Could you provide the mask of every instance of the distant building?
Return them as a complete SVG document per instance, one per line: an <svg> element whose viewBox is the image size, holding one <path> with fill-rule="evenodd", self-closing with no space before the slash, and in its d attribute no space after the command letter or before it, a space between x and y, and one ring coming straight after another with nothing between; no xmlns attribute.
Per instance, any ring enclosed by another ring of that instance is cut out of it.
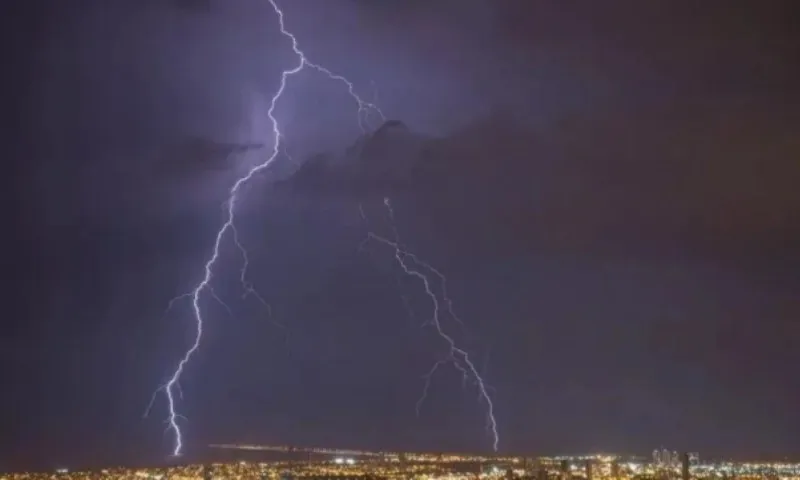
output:
<svg viewBox="0 0 800 480"><path fill-rule="evenodd" d="M681 457L681 480L690 480L690 457L688 453L684 453Z"/></svg>
<svg viewBox="0 0 800 480"><path fill-rule="evenodd" d="M671 452L665 448L655 449L653 452L653 464L658 468L673 468L677 466L680 462L680 455L676 452Z"/></svg>
<svg viewBox="0 0 800 480"><path fill-rule="evenodd" d="M539 466L536 476L536 480L547 480L548 478L548 474L547 469L543 466Z"/></svg>
<svg viewBox="0 0 800 480"><path fill-rule="evenodd" d="M570 474L570 465L568 460L565 459L561 461L560 468L561 480L570 480L571 475Z"/></svg>

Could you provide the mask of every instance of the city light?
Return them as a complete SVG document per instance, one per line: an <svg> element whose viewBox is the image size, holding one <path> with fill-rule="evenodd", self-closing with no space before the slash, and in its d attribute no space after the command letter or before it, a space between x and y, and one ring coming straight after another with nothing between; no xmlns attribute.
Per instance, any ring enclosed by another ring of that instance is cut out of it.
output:
<svg viewBox="0 0 800 480"><path fill-rule="evenodd" d="M240 460L227 463L184 465L159 468L111 468L95 471L76 471L62 467L54 472L0 474L0 480L86 480L95 479L124 480L208 480L212 479L329 480L351 480L358 477L368 480L592 480L722 480L800 480L800 463L780 462L753 462L707 461L700 464L698 453L677 453L671 450L665 458L663 448L655 455L644 457L602 454L593 454L547 457L534 457L412 452L386 452L322 448L301 448L284 446L232 445L212 445L216 449L240 450L242 454L253 455L281 452L290 458L293 454L302 453L303 460L292 459L258 462Z"/></svg>

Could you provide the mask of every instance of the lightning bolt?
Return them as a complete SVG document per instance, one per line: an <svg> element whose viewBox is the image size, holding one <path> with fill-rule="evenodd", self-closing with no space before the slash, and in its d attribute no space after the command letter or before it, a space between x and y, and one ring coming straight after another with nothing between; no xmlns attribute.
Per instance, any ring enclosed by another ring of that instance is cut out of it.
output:
<svg viewBox="0 0 800 480"><path fill-rule="evenodd" d="M395 261L405 274L420 281L433 306L432 316L425 325L432 326L437 334L447 344L448 350L444 358L437 361L424 377L425 381L422 393L416 404L416 411L418 416L422 405L426 399L432 378L441 365L450 364L461 373L464 384L471 380L477 388L479 397L487 406L486 416L487 428L491 433L493 440L493 450L498 451L499 435L494 412L494 405L488 391L492 389L485 381L466 351L458 346L454 338L447 333L442 323L440 314L443 310L452 318L461 323L461 319L453 312L453 303L447 294L446 285L446 278L443 273L404 248L399 239L394 218L394 210L388 196L384 202L391 224L394 240L390 240L371 231L367 231L367 237L361 244L360 249L368 242L373 241L388 247L393 251ZM438 279L441 296L437 296L431 277Z"/></svg>
<svg viewBox="0 0 800 480"><path fill-rule="evenodd" d="M255 175L269 167L279 155L283 135L280 129L279 123L274 114L276 106L285 91L289 78L308 68L326 75L329 79L343 83L358 106L357 119L361 130L366 132L366 124L369 120L370 114L375 113L385 122L385 117L379 108L373 103L362 100L355 91L354 84L347 79L318 64L311 62L300 48L297 39L285 26L284 13L275 0L268 0L277 17L281 34L291 42L291 48L297 59L296 66L282 72L278 89L271 99L267 115L272 125L273 145L271 155L264 161L251 169L234 183L230 189L224 211L225 220L215 237L211 254L204 266L204 277L191 291L175 298L170 304L180 299L187 298L191 299L195 328L194 340L181 358L169 380L155 391L164 391L167 400L168 414L168 430L174 434L173 455L178 456L182 454L184 443L183 435L178 420L183 417L177 412L175 395L179 388L179 381L189 362L200 346L203 334L204 317L201 302L204 293L208 293L214 298L218 299L211 285L214 274L214 269L220 256L220 249L227 235L232 234L234 243L242 253L243 265L240 278L246 294L258 295L246 279L248 260L246 251L239 240L235 225L235 213L240 191ZM264 304L263 297L257 296Z"/></svg>

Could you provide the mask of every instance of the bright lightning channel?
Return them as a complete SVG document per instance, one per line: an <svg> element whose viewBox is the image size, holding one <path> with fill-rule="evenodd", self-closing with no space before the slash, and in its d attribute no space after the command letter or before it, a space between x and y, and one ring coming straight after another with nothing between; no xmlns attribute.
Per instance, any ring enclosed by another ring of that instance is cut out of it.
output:
<svg viewBox="0 0 800 480"><path fill-rule="evenodd" d="M385 116L375 104L362 100L356 93L352 82L322 66L311 62L300 48L297 39L285 26L283 12L275 0L268 0L278 19L281 34L291 41L291 48L297 59L297 64L292 68L282 72L279 87L271 99L267 115L272 125L273 145L271 155L262 163L254 167L236 181L230 189L225 210L225 221L216 234L211 255L204 265L204 276L191 292L178 296L175 300L187 297L191 298L196 330L193 342L180 360L174 372L167 382L156 391L163 391L167 399L168 413L168 428L174 435L173 456L180 456L183 450L184 440L178 420L183 417L177 412L175 395L179 388L179 381L188 363L200 345L203 334L204 317L200 303L203 292L207 292L216 297L211 286L214 268L220 255L220 248L224 239L229 232L233 234L235 243L242 253L243 265L240 278L247 294L257 295L250 284L246 280L248 258L245 250L239 241L234 222L236 205L241 188L259 172L268 168L279 155L282 136L279 123L274 114L277 103L284 93L289 78L307 68L323 73L329 78L343 83L358 106L358 123L362 131L366 131L365 123L369 120L370 113L375 112L384 122Z"/></svg>
<svg viewBox="0 0 800 480"><path fill-rule="evenodd" d="M394 210L388 197L383 200L388 213L394 239L390 240L371 231L367 231L367 238L362 242L361 249L368 241L374 241L392 248L395 261L405 274L420 281L433 306L433 310L430 320L425 324L433 327L439 337L445 341L448 351L444 358L437 361L424 377L425 381L422 393L416 404L416 411L418 416L422 405L426 399L432 378L439 367L450 364L460 372L465 383L471 380L477 388L479 397L487 406L486 416L487 428L492 434L494 451L498 451L499 435L494 412L494 405L489 392L491 388L485 381L465 350L459 347L454 338L445 331L441 321L440 314L443 309L452 318L461 324L460 318L453 312L453 304L447 293L446 286L446 278L444 274L406 249L401 243L399 239L394 216ZM441 295L437 296L431 280L431 275L438 279Z"/></svg>

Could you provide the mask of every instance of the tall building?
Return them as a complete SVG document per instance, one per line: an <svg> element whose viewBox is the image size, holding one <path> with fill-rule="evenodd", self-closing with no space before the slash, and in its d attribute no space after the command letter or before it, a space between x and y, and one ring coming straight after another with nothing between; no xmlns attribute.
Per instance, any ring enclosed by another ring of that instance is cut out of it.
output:
<svg viewBox="0 0 800 480"><path fill-rule="evenodd" d="M676 452L671 452L665 448L655 449L653 452L653 461L654 465L658 468L672 468L678 465L680 461L680 455Z"/></svg>
<svg viewBox="0 0 800 480"><path fill-rule="evenodd" d="M536 476L536 480L547 480L548 478L548 473L545 467L540 465L538 468Z"/></svg>
<svg viewBox="0 0 800 480"><path fill-rule="evenodd" d="M565 459L561 461L560 470L561 476L561 480L570 480L570 466L568 460Z"/></svg>
<svg viewBox="0 0 800 480"><path fill-rule="evenodd" d="M668 450L664 448L661 453L661 467L665 468L671 466L674 462L672 453Z"/></svg>
<svg viewBox="0 0 800 480"><path fill-rule="evenodd" d="M681 476L682 480L690 480L690 472L689 468L690 464L689 456L688 452L681 455Z"/></svg>

